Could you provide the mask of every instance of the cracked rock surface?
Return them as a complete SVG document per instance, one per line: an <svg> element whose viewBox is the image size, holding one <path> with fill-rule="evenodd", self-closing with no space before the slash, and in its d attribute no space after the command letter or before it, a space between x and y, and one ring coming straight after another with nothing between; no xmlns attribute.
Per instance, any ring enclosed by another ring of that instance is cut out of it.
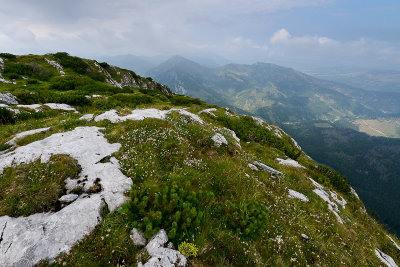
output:
<svg viewBox="0 0 400 267"><path fill-rule="evenodd" d="M149 261L143 265L140 261L137 266L150 267L166 267L185 266L187 261L185 257L178 251L174 250L170 248L163 247L167 244L168 240L167 234L165 230L161 229L156 235L155 234L145 247L151 257Z"/></svg>
<svg viewBox="0 0 400 267"><path fill-rule="evenodd" d="M106 203L111 211L119 207L127 198L122 194L131 188L132 180L121 173L118 161L112 157L108 163L100 163L101 159L119 150L121 145L117 143L111 144L106 140L98 127L78 127L69 132L55 134L42 140L31 143L25 146L19 147L13 151L0 156L0 175L5 167L13 166L23 163L29 163L38 159L47 163L51 156L57 154L66 154L77 160L82 169L80 176L77 180L66 181L70 184L80 180L84 186L83 190L87 192L99 177L102 189L99 193L83 194L77 197L75 201L56 212L48 213L40 213L25 217L12 218L8 216L0 216L0 266L31 266L43 259L51 259L63 252L68 252L75 243L90 233L101 220L101 212Z"/></svg>

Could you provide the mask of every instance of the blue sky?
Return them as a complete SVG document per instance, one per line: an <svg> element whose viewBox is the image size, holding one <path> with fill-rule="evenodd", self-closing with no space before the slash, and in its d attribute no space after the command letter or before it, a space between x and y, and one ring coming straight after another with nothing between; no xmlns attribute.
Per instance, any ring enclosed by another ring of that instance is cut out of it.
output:
<svg viewBox="0 0 400 267"><path fill-rule="evenodd" d="M180 54L220 55L237 63L269 62L301 68L335 67L340 66L375 69L400 69L400 1L396 0L242 0L113 0L73 0L69 1L53 0L16 0L12 1L0 0L0 51L21 54L66 51L74 55L89 57L124 54L152 56L161 55L166 56Z"/></svg>

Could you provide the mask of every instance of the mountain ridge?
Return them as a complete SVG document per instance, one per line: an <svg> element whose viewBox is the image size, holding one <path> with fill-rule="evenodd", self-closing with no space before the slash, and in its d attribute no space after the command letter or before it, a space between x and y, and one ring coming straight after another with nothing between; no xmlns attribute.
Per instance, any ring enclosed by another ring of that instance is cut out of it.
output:
<svg viewBox="0 0 400 267"><path fill-rule="evenodd" d="M0 261L9 266L20 265L58 266L65 265L136 265L154 266L158 264L215 266L244 265L258 266L273 265L375 265L391 263L394 267L400 260L399 240L386 231L366 213L364 206L343 175L314 161L304 153L294 140L278 127L259 118L235 114L231 110L188 97L171 94L164 86L120 68L63 54L40 56L8 56L2 73L6 82L0 83L1 114L0 153L0 210L1 248ZM120 85L129 73L136 83L147 84L142 88ZM103 66L114 82L95 64Z"/></svg>
<svg viewBox="0 0 400 267"><path fill-rule="evenodd" d="M284 119L281 114L270 114L267 118L273 122L280 122L291 121L301 119L312 120L324 119L332 122L342 117L352 121L359 117L365 117L396 116L400 111L396 101L400 94L392 93L370 92L361 90L357 88L346 87L342 85L317 79L293 69L282 67L268 63L256 63L251 65L239 64L230 64L215 68L209 68L195 64L192 60L184 63L192 62L190 65L180 66L181 60L168 66L168 61L163 65L164 71L156 68L147 74L170 86L176 92L182 93L215 103L226 104L257 114L256 107L265 105L258 104L241 106L241 93L247 96L258 95L252 101L265 101L272 105L277 104L286 106L288 110L293 109ZM376 98L381 99L383 104L377 104ZM302 105L302 110L297 109L298 105ZM257 89L252 91L251 88Z"/></svg>

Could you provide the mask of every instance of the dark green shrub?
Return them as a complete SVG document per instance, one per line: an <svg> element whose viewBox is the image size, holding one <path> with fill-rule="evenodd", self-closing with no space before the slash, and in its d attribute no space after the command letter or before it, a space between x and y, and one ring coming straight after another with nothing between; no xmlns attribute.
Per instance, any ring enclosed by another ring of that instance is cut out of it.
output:
<svg viewBox="0 0 400 267"><path fill-rule="evenodd" d="M321 183L326 184L325 176L328 180L329 185L330 184L336 189L341 192L345 194L350 194L351 192L351 188L349 183L348 182L346 177L342 175L338 172L326 166L319 164L318 164L316 168L317 172L323 175L324 176L318 175L317 180L317 181Z"/></svg>
<svg viewBox="0 0 400 267"><path fill-rule="evenodd" d="M234 131L239 138L245 142L252 141L263 143L265 143L282 151L289 157L293 159L297 158L301 155L302 151L296 147L290 137L285 135L281 138L278 137L272 132L266 128L258 124L249 116L242 116L239 118L235 118L224 115L217 117L217 120L223 124L226 127Z"/></svg>
<svg viewBox="0 0 400 267"><path fill-rule="evenodd" d="M248 200L243 203L237 204L228 201L224 204L221 204L217 209L219 216L224 222L228 228L232 229L236 233L244 236L250 238L263 233L267 230L266 223L268 219L268 209L265 205L251 200Z"/></svg>
<svg viewBox="0 0 400 267"><path fill-rule="evenodd" d="M92 102L83 95L77 94L61 94L57 96L56 96L52 102L59 103L63 103L75 106L81 106L90 105L91 103Z"/></svg>
<svg viewBox="0 0 400 267"><path fill-rule="evenodd" d="M139 76L133 71L129 71L133 78L137 81L139 78Z"/></svg>
<svg viewBox="0 0 400 267"><path fill-rule="evenodd" d="M6 77L11 80L13 80L21 78L21 76L15 73L8 73L4 75L6 76L4 77Z"/></svg>
<svg viewBox="0 0 400 267"><path fill-rule="evenodd" d="M204 104L204 102L198 99L196 99L181 95L175 95L170 98L170 102L174 105L192 105L192 104L196 105L200 105Z"/></svg>
<svg viewBox="0 0 400 267"><path fill-rule="evenodd" d="M13 63L9 63L5 65L4 72L5 74L12 73L13 73L21 75L26 75L24 74L29 73L32 71L30 67L29 66L25 64Z"/></svg>
<svg viewBox="0 0 400 267"><path fill-rule="evenodd" d="M37 119L48 118L56 116L59 114L57 111L53 110L44 110L46 111L30 112L22 112L18 114L16 114L16 120L21 121L27 120L30 119Z"/></svg>
<svg viewBox="0 0 400 267"><path fill-rule="evenodd" d="M10 63L6 64L4 71L5 76L11 79L16 79L21 77L22 76L29 76L29 77L38 79L43 80L48 80L52 75L52 74L49 70L44 68L40 65L35 62L32 62L28 64Z"/></svg>
<svg viewBox="0 0 400 267"><path fill-rule="evenodd" d="M101 67L106 68L110 67L110 65L106 62L100 62L102 63L98 63Z"/></svg>
<svg viewBox="0 0 400 267"><path fill-rule="evenodd" d="M102 82L105 82L105 75L103 73L96 71L91 71L87 73L88 76L94 80Z"/></svg>
<svg viewBox="0 0 400 267"><path fill-rule="evenodd" d="M71 91L63 92L48 90L39 90L34 92L24 91L14 92L14 95L17 96L21 104L29 104L52 103L63 103L75 106L91 105L91 100L86 98L82 92L78 91Z"/></svg>
<svg viewBox="0 0 400 267"><path fill-rule="evenodd" d="M136 105L153 103L154 102L152 97L150 96L144 95L124 94L116 94L112 96L112 98L119 101L124 104L129 104L127 105L135 107Z"/></svg>
<svg viewBox="0 0 400 267"><path fill-rule="evenodd" d="M20 91L14 92L14 94L19 100L20 104L36 104L52 102L53 98L53 96L49 90L42 90L35 92L30 92L26 90L24 90Z"/></svg>
<svg viewBox="0 0 400 267"><path fill-rule="evenodd" d="M15 60L16 59L16 55L15 55L8 53L0 53L0 58L11 60Z"/></svg>
<svg viewBox="0 0 400 267"><path fill-rule="evenodd" d="M68 53L64 52L59 52L55 54L53 54L53 55L61 65L65 68L69 68L75 72L79 74L83 74L87 73L89 67L81 58L77 57L70 56Z"/></svg>
<svg viewBox="0 0 400 267"><path fill-rule="evenodd" d="M27 73L24 75L31 76L31 78L47 81L49 78L53 76L52 72L49 70L43 67L37 63L36 62L32 62L26 65L30 66L29 67L31 71L31 73Z"/></svg>
<svg viewBox="0 0 400 267"><path fill-rule="evenodd" d="M26 82L28 85L37 84L38 84L38 80L34 79L27 79Z"/></svg>
<svg viewBox="0 0 400 267"><path fill-rule="evenodd" d="M140 187L133 184L130 194L131 200L124 205L122 212L127 214L132 222L133 226L139 228L143 231L146 238L150 238L161 229L166 229L169 238L175 241L179 241L183 236L183 234L196 233L196 228L201 225L203 217L203 208L209 204L214 200L214 194L210 192L206 192L202 190L198 192L192 191L190 178L186 177L178 177L168 182L159 188L151 187Z"/></svg>
<svg viewBox="0 0 400 267"><path fill-rule="evenodd" d="M74 76L66 76L62 77L56 77L52 82L50 85L49 89L63 91L75 90L76 89L80 86L84 85L85 83L84 79L80 77Z"/></svg>
<svg viewBox="0 0 400 267"><path fill-rule="evenodd" d="M8 124L15 123L15 119L12 112L5 108L0 108L0 124Z"/></svg>

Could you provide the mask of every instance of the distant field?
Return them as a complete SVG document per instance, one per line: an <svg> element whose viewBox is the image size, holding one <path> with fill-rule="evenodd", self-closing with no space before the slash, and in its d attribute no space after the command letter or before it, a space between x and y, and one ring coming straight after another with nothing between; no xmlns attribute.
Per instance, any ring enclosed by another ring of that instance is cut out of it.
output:
<svg viewBox="0 0 400 267"><path fill-rule="evenodd" d="M355 121L354 122L355 125L358 125L358 131L363 132L373 136L381 136L395 138L400 138L400 118L395 118L397 119L383 119L369 120L359 119Z"/></svg>

